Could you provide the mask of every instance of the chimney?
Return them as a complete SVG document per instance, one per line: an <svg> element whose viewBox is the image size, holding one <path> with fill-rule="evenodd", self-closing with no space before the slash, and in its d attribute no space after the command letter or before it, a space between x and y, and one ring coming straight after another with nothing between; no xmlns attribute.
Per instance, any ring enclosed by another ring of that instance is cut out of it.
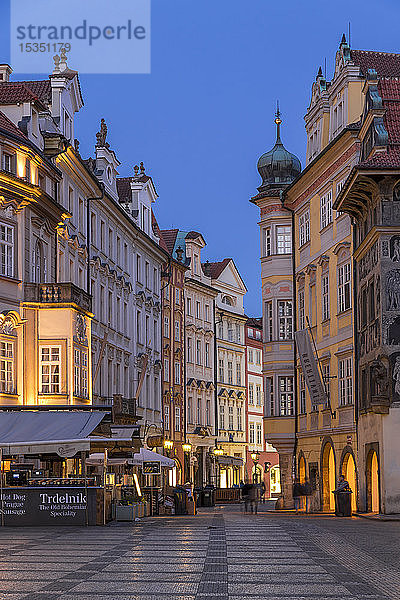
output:
<svg viewBox="0 0 400 600"><path fill-rule="evenodd" d="M5 82L9 82L11 73L12 73L12 68L7 64L0 64L0 83Z"/></svg>

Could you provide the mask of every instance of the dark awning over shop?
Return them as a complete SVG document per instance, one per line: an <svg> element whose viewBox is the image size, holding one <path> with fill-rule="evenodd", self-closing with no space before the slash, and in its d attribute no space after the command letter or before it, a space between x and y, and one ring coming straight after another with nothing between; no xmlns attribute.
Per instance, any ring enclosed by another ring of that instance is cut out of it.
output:
<svg viewBox="0 0 400 600"><path fill-rule="evenodd" d="M244 461L240 458L223 455L224 456L216 456L216 457L218 464L225 466L242 466Z"/></svg>

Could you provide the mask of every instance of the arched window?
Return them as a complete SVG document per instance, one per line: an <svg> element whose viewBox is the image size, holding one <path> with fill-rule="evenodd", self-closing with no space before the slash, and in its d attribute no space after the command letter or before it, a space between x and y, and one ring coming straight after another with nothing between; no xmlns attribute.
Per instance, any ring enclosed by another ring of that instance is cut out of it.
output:
<svg viewBox="0 0 400 600"><path fill-rule="evenodd" d="M223 296L222 301L225 304L229 306L233 306L233 301L231 297L227 296Z"/></svg>

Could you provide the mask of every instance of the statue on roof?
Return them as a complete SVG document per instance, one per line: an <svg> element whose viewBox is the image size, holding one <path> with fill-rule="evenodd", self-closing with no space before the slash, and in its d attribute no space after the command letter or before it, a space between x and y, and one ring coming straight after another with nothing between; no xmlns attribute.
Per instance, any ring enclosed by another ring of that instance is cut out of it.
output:
<svg viewBox="0 0 400 600"><path fill-rule="evenodd" d="M102 147L109 148L109 144L106 140L107 134L107 126L103 117L101 120L100 131L96 133L96 140L97 138L96 146L98 147Z"/></svg>

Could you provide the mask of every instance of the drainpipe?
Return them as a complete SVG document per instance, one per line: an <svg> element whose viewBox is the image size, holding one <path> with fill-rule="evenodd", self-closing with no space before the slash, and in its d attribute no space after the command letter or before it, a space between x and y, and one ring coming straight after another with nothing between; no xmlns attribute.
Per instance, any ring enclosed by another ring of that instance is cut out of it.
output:
<svg viewBox="0 0 400 600"><path fill-rule="evenodd" d="M294 371L293 375L294 395L295 428L294 435L295 435L293 453L293 473L295 478L297 478L297 461L296 459L298 443L298 411L297 374L297 346L294 334L297 328L296 297L297 297L296 274L295 249L295 223L294 210L284 205L285 198L285 194L282 189L280 192L281 207L290 212L291 216L292 255L292 279L293 301L293 361Z"/></svg>

